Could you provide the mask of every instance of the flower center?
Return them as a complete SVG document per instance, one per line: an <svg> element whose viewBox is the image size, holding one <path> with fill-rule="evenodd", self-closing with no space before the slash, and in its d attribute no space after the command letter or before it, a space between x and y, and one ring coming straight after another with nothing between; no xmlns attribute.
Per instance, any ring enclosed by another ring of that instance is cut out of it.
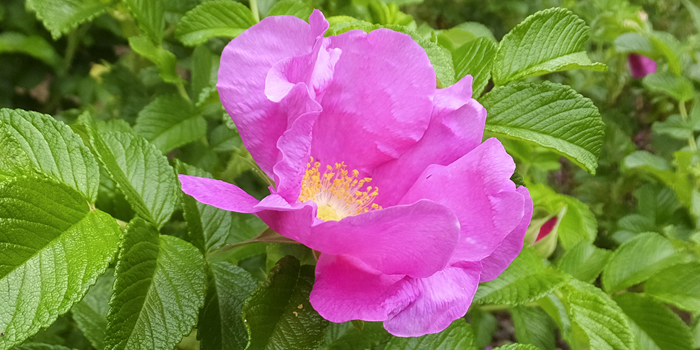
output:
<svg viewBox="0 0 700 350"><path fill-rule="evenodd" d="M357 170L348 171L344 162L335 164L335 168L329 164L321 173L320 162L314 162L312 156L303 178L302 189L299 198L299 202L313 201L318 205L317 217L325 221L338 221L345 217L352 216L371 210L382 209L382 207L373 202L378 194L378 188L364 185L370 182L372 178L360 178Z"/></svg>

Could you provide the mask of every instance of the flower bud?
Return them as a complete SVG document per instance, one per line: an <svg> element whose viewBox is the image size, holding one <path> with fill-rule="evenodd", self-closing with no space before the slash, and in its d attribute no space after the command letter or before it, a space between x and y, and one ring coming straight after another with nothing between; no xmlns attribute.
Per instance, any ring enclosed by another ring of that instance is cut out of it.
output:
<svg viewBox="0 0 700 350"><path fill-rule="evenodd" d="M657 63L652 59L648 57L632 53L628 57L628 62L631 74L633 78L639 79L644 77L649 74L655 73L657 69Z"/></svg>
<svg viewBox="0 0 700 350"><path fill-rule="evenodd" d="M567 207L563 207L557 214L551 213L542 208L535 208L535 213L525 236L525 243L534 247L543 258L549 257L554 251L556 249L559 225L566 212Z"/></svg>

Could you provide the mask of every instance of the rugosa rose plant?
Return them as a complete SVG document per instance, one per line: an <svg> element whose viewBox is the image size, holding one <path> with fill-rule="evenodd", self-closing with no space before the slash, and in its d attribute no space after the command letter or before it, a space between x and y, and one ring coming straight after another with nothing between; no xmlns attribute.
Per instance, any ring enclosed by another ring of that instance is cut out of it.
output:
<svg viewBox="0 0 700 350"><path fill-rule="evenodd" d="M307 22L291 16L266 18L229 43L222 54L217 87L224 107L236 124L243 141L262 171L274 181L270 195L259 201L232 184L207 178L179 175L183 191L203 203L231 211L256 214L276 232L320 252L310 303L324 318L337 323L352 320L383 321L385 329L397 336L416 336L439 332L467 313L479 283L495 279L520 252L532 212L532 202L526 187L517 187L510 179L516 165L495 137L482 143L486 111L472 96L472 76L467 76L448 88L437 89L435 72L425 52L409 35L382 28L368 33L357 30L331 37L323 37L329 25L320 11L315 10Z"/></svg>

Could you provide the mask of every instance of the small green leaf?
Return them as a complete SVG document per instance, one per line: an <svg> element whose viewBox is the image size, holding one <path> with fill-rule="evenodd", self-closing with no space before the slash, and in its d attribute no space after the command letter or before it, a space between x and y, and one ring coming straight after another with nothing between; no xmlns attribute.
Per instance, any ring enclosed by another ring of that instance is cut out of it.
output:
<svg viewBox="0 0 700 350"><path fill-rule="evenodd" d="M561 8L553 8L534 13L508 33L504 37L499 45L492 72L495 85L503 85L514 80L560 71L575 69L587 69L597 71L606 71L607 67L600 63L593 63L586 54L584 46L589 37L589 29L581 19L568 10Z"/></svg>
<svg viewBox="0 0 700 350"><path fill-rule="evenodd" d="M105 12L112 4L112 0L63 0L59 1L51 0L27 0L26 4L27 8L36 12L36 16L41 20L46 28L50 31L54 41L66 34L84 22L88 21Z"/></svg>
<svg viewBox="0 0 700 350"><path fill-rule="evenodd" d="M670 350L692 350L692 338L689 327L682 321L680 317L664 305L649 297L633 293L626 293L615 296L614 300L623 311L631 322L630 325L637 340L639 350L655 350L659 349Z"/></svg>
<svg viewBox="0 0 700 350"><path fill-rule="evenodd" d="M100 350L104 349L105 330L107 325L106 317L109 309L109 302L112 292L112 287L115 279L113 269L109 268L102 277L99 278L96 284L92 286L81 302L77 303L71 310L73 318L85 336L96 349Z"/></svg>
<svg viewBox="0 0 700 350"><path fill-rule="evenodd" d="M309 17L313 11L313 8L307 4L301 1L295 0L283 0L274 4L267 15L268 16L278 16L285 15L294 16L302 19L308 21Z"/></svg>
<svg viewBox="0 0 700 350"><path fill-rule="evenodd" d="M453 27L458 28L471 33L478 38L482 37L487 38L493 42L494 44L498 44L498 42L489 28L483 24L478 22L465 22Z"/></svg>
<svg viewBox="0 0 700 350"><path fill-rule="evenodd" d="M659 271L670 266L681 262L681 258L675 251L673 244L667 239L656 233L650 232L640 235L620 246L613 254L603 273L602 284L605 291L609 293L614 293L644 281Z"/></svg>
<svg viewBox="0 0 700 350"><path fill-rule="evenodd" d="M157 43L161 42L163 38L165 26L165 0L123 0L136 20L138 25L145 34L152 40Z"/></svg>
<svg viewBox="0 0 700 350"><path fill-rule="evenodd" d="M570 278L563 273L553 268L544 266L538 253L531 248L524 248L520 254L500 276L492 281L481 284L477 290L474 301L481 304L498 304L517 305L536 300L548 294L566 282Z"/></svg>
<svg viewBox="0 0 700 350"><path fill-rule="evenodd" d="M589 242L582 241L564 253L558 262L558 268L563 271L584 282L592 283L604 269L613 252L607 250L598 248Z"/></svg>
<svg viewBox="0 0 700 350"><path fill-rule="evenodd" d="M663 158L652 154L646 151L637 151L624 158L623 163L624 168L641 171L651 174L670 186L675 182L676 178L675 174L671 169L667 161Z"/></svg>
<svg viewBox="0 0 700 350"><path fill-rule="evenodd" d="M510 309L515 329L515 334L519 343L531 344L542 350L554 350L556 346L556 336L555 331L556 325L552 319L548 316L546 312L539 308L533 307L520 306Z"/></svg>
<svg viewBox="0 0 700 350"><path fill-rule="evenodd" d="M241 3L233 1L209 1L201 4L185 14L178 26L175 33L176 38L189 47L201 44L212 38L218 37L235 38L248 28L255 24L256 22L251 11Z"/></svg>
<svg viewBox="0 0 700 350"><path fill-rule="evenodd" d="M700 125L700 123L695 122L690 120L686 120L681 117L681 115L675 114L669 117L664 121L655 122L652 126L652 131L657 134L664 134L677 139L686 140L690 137L694 137L694 132Z"/></svg>
<svg viewBox="0 0 700 350"><path fill-rule="evenodd" d="M476 36L469 32L458 28L451 28L453 29L445 30L441 31L437 36L437 41L440 46L447 48L450 52L454 52L458 48L475 39L476 39Z"/></svg>
<svg viewBox="0 0 700 350"><path fill-rule="evenodd" d="M183 82L183 79L178 75L176 70L177 60L176 56L171 52L159 46L154 45L152 41L145 36L141 35L139 36L129 37L129 44L133 50L151 61L158 67L160 76L165 82L177 84ZM150 0L142 0L145 1L152 1ZM153 1L158 3L158 0Z"/></svg>
<svg viewBox="0 0 700 350"><path fill-rule="evenodd" d="M456 49L452 54L456 76L455 80L458 81L468 74L474 78L472 85L473 91L472 95L476 97L480 96L487 84L491 76L491 66L496 53L496 46L490 39L481 37L469 42Z"/></svg>
<svg viewBox="0 0 700 350"><path fill-rule="evenodd" d="M61 59L51 44L43 38L36 35L28 36L21 33L13 32L4 32L0 34L0 53L24 53L32 56L57 69L61 60Z"/></svg>
<svg viewBox="0 0 700 350"><path fill-rule="evenodd" d="M208 49L206 45L200 45L195 48L192 57L192 66L191 91L195 101L199 104L205 100L208 95L206 92L204 98L200 98L206 89L214 88L218 78L217 76L219 66L220 56L213 53Z"/></svg>
<svg viewBox="0 0 700 350"><path fill-rule="evenodd" d="M116 267L116 279L108 313L105 346L107 350L135 349L172 350L184 335L189 334L197 319L198 312L204 303L206 283L206 273L204 260L201 253L192 245L173 236L159 235L155 228L141 219L137 218L130 223Z"/></svg>
<svg viewBox="0 0 700 350"><path fill-rule="evenodd" d="M115 220L107 214L98 210L91 210L85 197L67 185L44 179L22 177L0 184L0 244L3 248L0 258L0 309L0 329L4 335L0 339L0 349L5 350L21 342L41 329L52 324L58 316L65 313L84 296L88 289L107 268L118 249L121 233Z"/></svg>
<svg viewBox="0 0 700 350"><path fill-rule="evenodd" d="M433 349L463 349L476 350L474 343L474 334L470 325L466 323L464 319L458 319L451 324L447 329L439 333L426 335L419 337L392 337L384 349L387 350L410 350Z"/></svg>
<svg viewBox="0 0 700 350"><path fill-rule="evenodd" d="M645 293L658 299L664 302L672 304L681 309L693 312L700 312L700 263L696 262L692 262L687 264L679 264L660 271L649 279L647 281L644 286Z"/></svg>
<svg viewBox="0 0 700 350"><path fill-rule="evenodd" d="M19 170L26 170L26 157L30 160L32 167L35 171L55 180L66 184L84 195L91 204L96 201L99 184L99 168L95 159L78 135L73 132L70 127L50 116L34 112L20 110L0 109L0 124L4 124L8 128L0 128L6 131L14 141L2 141L14 144L12 152L18 153L14 159L20 162L13 165L23 167ZM24 155L19 154L16 145L20 145ZM0 174L6 173L5 169L0 168Z"/></svg>
<svg viewBox="0 0 700 350"><path fill-rule="evenodd" d="M260 285L246 302L243 308L243 315L250 339L247 350L284 348L295 349L312 349L318 347L323 339L325 330L329 323L314 310L309 302L309 296L314 280L314 266L308 265L301 265L296 258L289 256L281 259L278 263L270 272L267 280Z"/></svg>
<svg viewBox="0 0 700 350"><path fill-rule="evenodd" d="M668 95L681 102L684 102L692 99L694 95L694 88L692 82L685 77L677 76L668 72L658 72L645 76L642 82L645 86L653 92L660 92Z"/></svg>
<svg viewBox="0 0 700 350"><path fill-rule="evenodd" d="M597 159L602 146L605 126L598 110L592 101L580 95L568 86L544 82L542 83L515 83L496 88L479 99L488 112L485 129L495 135L531 142L552 150L566 157L593 174L597 166Z"/></svg>
<svg viewBox="0 0 700 350"><path fill-rule="evenodd" d="M197 111L192 104L176 94L169 95L161 95L139 112L134 129L135 132L148 140L157 147L165 154L176 148L197 140L205 136L206 132L207 124L205 120Z"/></svg>

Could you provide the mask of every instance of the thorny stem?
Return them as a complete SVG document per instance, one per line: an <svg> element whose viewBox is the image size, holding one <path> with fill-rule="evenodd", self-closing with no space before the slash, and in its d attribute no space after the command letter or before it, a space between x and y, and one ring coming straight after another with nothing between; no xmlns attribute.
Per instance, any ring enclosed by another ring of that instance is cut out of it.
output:
<svg viewBox="0 0 700 350"><path fill-rule="evenodd" d="M250 0L250 8L254 18L256 22L258 22L260 21L260 17L256 0Z"/></svg>
<svg viewBox="0 0 700 350"><path fill-rule="evenodd" d="M684 101L680 101L679 104L679 108L681 116L684 121L687 121L688 117L687 111L685 105ZM697 149L697 145L693 135L691 134L688 138L689 148L690 146L691 151L695 152Z"/></svg>

